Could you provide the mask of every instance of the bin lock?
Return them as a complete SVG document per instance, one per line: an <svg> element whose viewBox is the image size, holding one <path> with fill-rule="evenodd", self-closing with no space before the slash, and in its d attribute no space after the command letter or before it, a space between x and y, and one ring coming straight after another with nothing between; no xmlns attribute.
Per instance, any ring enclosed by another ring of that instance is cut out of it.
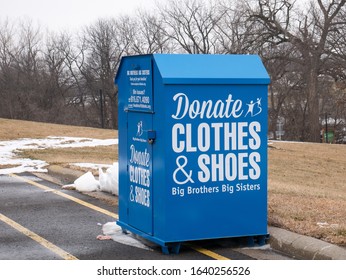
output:
<svg viewBox="0 0 346 280"><path fill-rule="evenodd" d="M150 131L147 131L147 140L149 144L153 144L156 138L156 131L152 130L148 130Z"/></svg>

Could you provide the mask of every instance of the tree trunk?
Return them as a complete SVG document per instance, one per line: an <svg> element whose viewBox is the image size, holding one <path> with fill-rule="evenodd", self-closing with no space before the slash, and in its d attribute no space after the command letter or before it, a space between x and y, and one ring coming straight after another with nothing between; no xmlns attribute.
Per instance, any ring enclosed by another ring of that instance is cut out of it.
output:
<svg viewBox="0 0 346 280"><path fill-rule="evenodd" d="M317 86L317 73L311 69L307 84L308 90L307 88L308 94L308 125L309 129L308 134L308 141L317 143L320 142L320 133L319 110L319 98Z"/></svg>

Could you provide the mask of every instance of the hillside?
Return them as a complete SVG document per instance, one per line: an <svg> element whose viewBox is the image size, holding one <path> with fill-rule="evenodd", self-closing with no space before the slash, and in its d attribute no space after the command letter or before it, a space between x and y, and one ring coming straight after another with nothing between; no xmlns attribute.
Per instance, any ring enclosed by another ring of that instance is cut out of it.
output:
<svg viewBox="0 0 346 280"><path fill-rule="evenodd" d="M17 120L13 120L0 118L0 140L9 140L21 138L43 138L49 136L59 136L82 137L87 137L100 139L104 139L117 137L117 131L108 129L102 129L86 127L63 125L46 123L27 121Z"/></svg>
<svg viewBox="0 0 346 280"><path fill-rule="evenodd" d="M282 142L275 142L269 145L268 158L269 183L268 185L269 223L281 227L303 234L313 236L337 244L346 245L346 145Z"/></svg>
<svg viewBox="0 0 346 280"><path fill-rule="evenodd" d="M288 229L292 231L322 239L335 244L346 246L346 145L339 145L287 142L273 142L269 144L268 155L268 218L269 224ZM8 140L20 138L44 138L48 136L69 136L108 139L117 137L117 131L91 128L11 120L0 119L0 140ZM72 162L87 162L111 164L117 159L117 145L104 147L33 150L26 150L20 155L43 160L51 164L57 164L65 166Z"/></svg>

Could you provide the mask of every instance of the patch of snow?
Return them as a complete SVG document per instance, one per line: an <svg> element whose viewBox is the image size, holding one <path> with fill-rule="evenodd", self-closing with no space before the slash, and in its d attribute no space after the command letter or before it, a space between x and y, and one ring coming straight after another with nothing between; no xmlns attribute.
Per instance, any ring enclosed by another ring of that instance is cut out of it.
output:
<svg viewBox="0 0 346 280"><path fill-rule="evenodd" d="M333 228L335 229L339 227L339 225L337 224L330 224L326 222L317 222L317 225L322 228Z"/></svg>
<svg viewBox="0 0 346 280"><path fill-rule="evenodd" d="M46 168L48 164L44 161L38 160L34 160L27 158L18 158L16 153L21 150L30 149L66 148L87 147L105 146L118 144L118 139L98 139L75 137L64 137L50 136L44 139L33 139L25 138L7 141L0 141L0 165L8 167L9 168L0 168L0 174L5 174L29 172L47 172ZM114 195L118 195L118 164L116 161L113 165L86 163L75 163L74 165L87 168L99 170L99 180L95 179L95 178L90 171L75 180L73 187L80 191L97 191L99 190L108 192ZM106 168L105 173L101 168Z"/></svg>
<svg viewBox="0 0 346 280"><path fill-rule="evenodd" d="M266 245L259 246L243 247L242 248L242 249L247 250L269 250L271 248L270 245L271 244L264 244Z"/></svg>
<svg viewBox="0 0 346 280"><path fill-rule="evenodd" d="M118 139L98 139L75 137L66 137L50 136L43 139L33 139L27 138L5 141L0 141L0 166L10 166L7 168L0 169L0 174L20 173L27 172L47 172L46 166L49 165L45 162L40 160L34 160L26 158L19 158L16 154L19 150L32 149L62 148L88 147L105 146L118 144Z"/></svg>
<svg viewBox="0 0 346 280"><path fill-rule="evenodd" d="M104 164L88 163L72 163L68 165L73 166L71 165L75 166L79 166L77 167L92 169L99 170L99 168L108 168L112 166L113 165L108 164Z"/></svg>
<svg viewBox="0 0 346 280"><path fill-rule="evenodd" d="M40 160L22 159L17 159L3 160L3 158L0 158L0 166L3 165L8 165L12 166L13 165L15 167L3 168L5 169L0 169L0 175L3 174L19 173L28 172L43 172L45 173L49 171L45 168L48 164L45 162Z"/></svg>

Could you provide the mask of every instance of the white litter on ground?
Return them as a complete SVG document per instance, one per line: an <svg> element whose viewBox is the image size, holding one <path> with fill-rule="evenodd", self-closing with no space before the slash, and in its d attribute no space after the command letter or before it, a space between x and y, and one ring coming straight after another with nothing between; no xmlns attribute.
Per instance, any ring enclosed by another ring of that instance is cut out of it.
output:
<svg viewBox="0 0 346 280"><path fill-rule="evenodd" d="M147 250L152 250L151 248L147 246L137 239L136 239L135 235L131 233L127 233L127 234L122 231L121 227L116 224L116 222L108 222L102 226L103 236L98 236L99 241L100 240L105 240L109 239L108 237L119 243L139 248Z"/></svg>
<svg viewBox="0 0 346 280"><path fill-rule="evenodd" d="M106 172L103 172L102 168L99 168L99 182L100 190L106 192L108 192L114 195L118 195L118 164L116 161L112 166L107 169Z"/></svg>
<svg viewBox="0 0 346 280"><path fill-rule="evenodd" d="M75 189L81 192L91 192L95 191L99 189L99 183L95 178L91 172L89 171L74 181Z"/></svg>
<svg viewBox="0 0 346 280"><path fill-rule="evenodd" d="M81 176L75 180L73 185L78 191L83 192L87 192L102 191L110 193L114 195L118 195L118 163L116 162L107 168L106 172L103 171L101 167L99 167L99 177L98 181L90 171L89 171ZM72 185L63 186L66 188L70 187ZM93 164L88 164L89 166Z"/></svg>

